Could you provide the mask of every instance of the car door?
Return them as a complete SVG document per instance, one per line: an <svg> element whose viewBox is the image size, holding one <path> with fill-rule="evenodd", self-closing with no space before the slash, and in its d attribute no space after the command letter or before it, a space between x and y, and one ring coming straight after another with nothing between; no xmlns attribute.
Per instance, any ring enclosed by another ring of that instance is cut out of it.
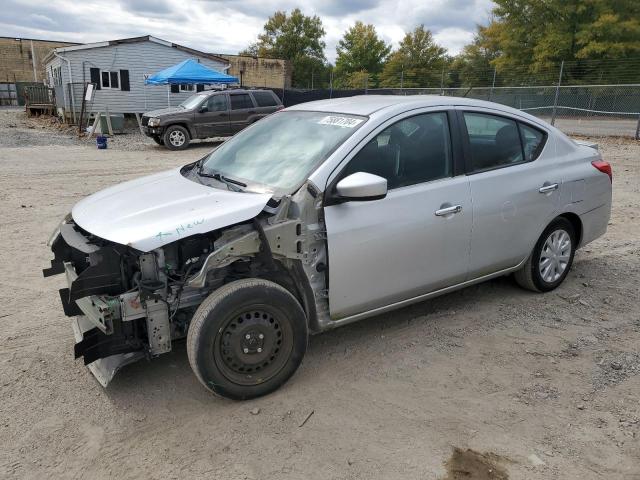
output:
<svg viewBox="0 0 640 480"><path fill-rule="evenodd" d="M370 173L387 178L388 192L384 199L365 201L327 202L324 209L328 244L329 300L331 317L338 319L415 297L463 281L467 275L471 220L471 207L468 180L464 175L456 175L457 130L451 128L451 112L429 112L391 121L368 137L363 147L349 158L346 164L327 186L329 197L340 179L357 172Z"/></svg>
<svg viewBox="0 0 640 480"><path fill-rule="evenodd" d="M237 133L246 127L249 123L249 117L257 113L256 108L251 97L248 93L229 93L231 109L230 112L230 118L231 130L233 134Z"/></svg>
<svg viewBox="0 0 640 480"><path fill-rule="evenodd" d="M229 107L226 93L218 93L210 96L201 105L196 111L194 118L194 123L198 137L203 138L221 136L227 136L231 134L229 115Z"/></svg>
<svg viewBox="0 0 640 480"><path fill-rule="evenodd" d="M469 179L473 206L473 220L469 276L475 278L517 265L528 256L542 230L556 215L560 193L561 179L553 161L553 152L551 146L546 144L547 134L540 128L517 119L480 109L466 110L460 109L459 117L465 140L466 167Z"/></svg>

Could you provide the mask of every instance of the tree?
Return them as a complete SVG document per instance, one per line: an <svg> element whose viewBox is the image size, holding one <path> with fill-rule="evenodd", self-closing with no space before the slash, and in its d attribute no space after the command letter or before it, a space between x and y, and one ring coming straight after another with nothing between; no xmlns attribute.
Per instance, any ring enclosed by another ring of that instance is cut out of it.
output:
<svg viewBox="0 0 640 480"><path fill-rule="evenodd" d="M538 0L495 0L496 7L492 10L495 19L485 30L485 40L497 46L499 55L492 61L502 78L521 83L532 83L531 78L544 83L557 81L559 63L564 59L566 79L574 82L593 81L596 73L614 79L618 76L637 78L639 73L638 64L634 62L633 72L629 72L629 65L611 60L624 61L640 54L640 3L636 0L547 0L543 2Z"/></svg>
<svg viewBox="0 0 640 480"><path fill-rule="evenodd" d="M371 76L372 82L369 86L377 86L377 76L382 70L383 64L392 48L379 38L373 25L366 25L358 20L354 26L347 30L342 38L338 43L336 50L337 54L335 71L338 85L351 86L351 82L355 80L357 82L364 78ZM361 84L356 88L362 88Z"/></svg>
<svg viewBox="0 0 640 480"><path fill-rule="evenodd" d="M408 87L437 87L441 85L444 69L449 61L446 53L446 49L438 45L434 40L431 32L421 24L411 32L406 33L398 49L391 54L385 65L381 76L382 86L391 87L397 87L401 86Z"/></svg>
<svg viewBox="0 0 640 480"><path fill-rule="evenodd" d="M465 46L462 51L452 62L449 74L450 78L450 86L455 87L489 86L493 85L494 75L494 67L493 62L499 55L498 47L495 42L488 38L486 32L491 28L491 24L487 27L479 26L471 44ZM496 85L499 85L500 79L496 77Z"/></svg>
<svg viewBox="0 0 640 480"><path fill-rule="evenodd" d="M282 11L275 12L265 24L263 33L258 36L258 41L247 48L241 54L284 59L291 61L293 69L292 82L294 86L305 87L311 83L312 76L325 68L325 60L324 49L326 45L323 39L325 32L319 16L306 16L298 9L294 9L289 15Z"/></svg>

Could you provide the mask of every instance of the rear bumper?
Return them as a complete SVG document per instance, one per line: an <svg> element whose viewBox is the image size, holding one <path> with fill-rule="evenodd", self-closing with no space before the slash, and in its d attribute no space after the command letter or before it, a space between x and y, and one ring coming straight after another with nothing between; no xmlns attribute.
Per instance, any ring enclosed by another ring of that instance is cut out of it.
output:
<svg viewBox="0 0 640 480"><path fill-rule="evenodd" d="M579 247L582 247L601 236L606 232L610 218L611 210L611 203L601 206L583 214L580 217L582 224L582 237Z"/></svg>

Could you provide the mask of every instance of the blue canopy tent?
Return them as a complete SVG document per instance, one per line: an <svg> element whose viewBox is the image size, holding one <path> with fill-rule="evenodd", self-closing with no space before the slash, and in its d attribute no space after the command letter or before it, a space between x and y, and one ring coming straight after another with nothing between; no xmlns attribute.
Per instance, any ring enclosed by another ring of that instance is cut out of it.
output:
<svg viewBox="0 0 640 480"><path fill-rule="evenodd" d="M192 59L188 59L178 64L156 73L145 80L145 84L152 85L192 84L224 84L239 83L239 78L216 71L203 65ZM168 103L170 103L170 99L169 95L170 91L168 88Z"/></svg>

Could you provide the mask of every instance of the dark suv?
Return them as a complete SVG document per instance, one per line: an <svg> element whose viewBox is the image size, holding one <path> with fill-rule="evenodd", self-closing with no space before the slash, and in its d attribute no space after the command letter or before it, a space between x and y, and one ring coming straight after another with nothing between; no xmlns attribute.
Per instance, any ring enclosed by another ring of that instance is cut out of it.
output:
<svg viewBox="0 0 640 480"><path fill-rule="evenodd" d="M163 145L172 150L185 149L189 144L190 140L233 135L252 123L274 112L283 108L281 101L271 90L255 90L233 89L224 91L204 91L193 95L178 106L161 109L145 113L142 118L142 123L145 134L155 140L158 144Z"/></svg>

